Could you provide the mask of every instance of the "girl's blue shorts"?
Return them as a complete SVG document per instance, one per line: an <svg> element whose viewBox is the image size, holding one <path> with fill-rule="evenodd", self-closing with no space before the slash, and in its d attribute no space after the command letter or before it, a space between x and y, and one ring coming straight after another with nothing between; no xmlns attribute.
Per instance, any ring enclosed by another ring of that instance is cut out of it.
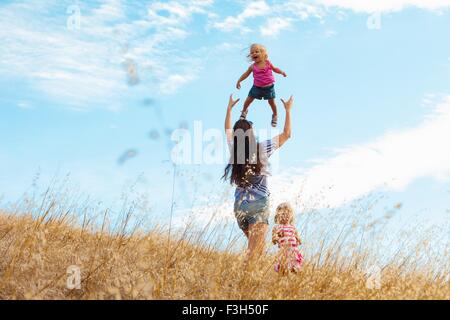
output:
<svg viewBox="0 0 450 320"><path fill-rule="evenodd" d="M276 95L275 94L274 84L271 85L266 87L258 87L254 85L251 89L249 93L249 96L260 100L264 99L265 100L275 99Z"/></svg>

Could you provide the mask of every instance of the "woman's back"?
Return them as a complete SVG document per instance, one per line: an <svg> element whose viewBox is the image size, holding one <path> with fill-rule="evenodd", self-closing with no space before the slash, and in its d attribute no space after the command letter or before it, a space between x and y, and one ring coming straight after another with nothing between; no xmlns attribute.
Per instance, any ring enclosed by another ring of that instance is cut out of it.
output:
<svg viewBox="0 0 450 320"><path fill-rule="evenodd" d="M238 186L236 187L235 196L236 199L247 200L247 201L258 200L264 197L268 197L270 194L268 187L268 176L270 176L268 159L273 153L276 149L276 142L272 139L273 140L268 140L258 144L260 152L259 154L261 163L262 164L260 173L256 174L249 174L246 178L246 187Z"/></svg>

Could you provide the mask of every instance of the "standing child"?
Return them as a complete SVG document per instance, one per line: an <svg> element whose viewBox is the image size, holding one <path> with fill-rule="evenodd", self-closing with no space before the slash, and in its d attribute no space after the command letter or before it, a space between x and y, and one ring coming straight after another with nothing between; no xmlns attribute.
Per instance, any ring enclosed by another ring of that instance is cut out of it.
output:
<svg viewBox="0 0 450 320"><path fill-rule="evenodd" d="M278 244L279 249L278 260L275 266L275 271L284 274L291 272L295 273L299 271L303 261L303 257L298 247L301 243L301 241L297 231L293 224L294 216L294 211L289 203L281 203L276 210L275 221L276 225L272 231L272 240L273 244Z"/></svg>
<svg viewBox="0 0 450 320"><path fill-rule="evenodd" d="M277 107L275 101L275 94L274 85L275 79L272 71L287 77L286 73L278 68L272 65L268 58L267 50L263 45L257 44L253 44L250 48L250 53L248 57L253 63L243 75L239 79L235 87L239 90L241 87L240 83L246 79L252 72L254 77L254 83L244 104L244 107L240 117L242 120L246 118L249 106L256 99L263 99L268 101L273 113L271 124L273 127L277 127Z"/></svg>

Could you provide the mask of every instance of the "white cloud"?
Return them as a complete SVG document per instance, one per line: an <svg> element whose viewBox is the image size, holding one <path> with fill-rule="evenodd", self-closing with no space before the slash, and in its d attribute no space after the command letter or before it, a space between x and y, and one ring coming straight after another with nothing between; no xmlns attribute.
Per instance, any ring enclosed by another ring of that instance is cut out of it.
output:
<svg viewBox="0 0 450 320"><path fill-rule="evenodd" d="M312 17L316 18L320 20L324 17L325 13L324 9L320 6L311 3L301 2L296 0L292 0L283 3L275 7L274 11L280 14L289 14L300 19L302 21Z"/></svg>
<svg viewBox="0 0 450 320"><path fill-rule="evenodd" d="M195 78L192 74L174 74L169 76L166 82L162 85L161 84L161 89L162 93L166 94L170 94L174 92L181 86L191 81Z"/></svg>
<svg viewBox="0 0 450 320"><path fill-rule="evenodd" d="M271 12L271 8L267 4L265 1L252 1L248 3L242 12L236 16L228 16L224 21L220 22L215 22L213 25L214 27L223 31L232 31L238 29L240 29L243 33L251 30L244 25L246 20L257 17L266 16Z"/></svg>
<svg viewBox="0 0 450 320"><path fill-rule="evenodd" d="M124 6L122 2L122 0L105 0L103 4L98 8L93 10L93 15L102 19L103 20L112 20L121 19L125 18L124 11Z"/></svg>
<svg viewBox="0 0 450 320"><path fill-rule="evenodd" d="M373 1L333 0L268 2L263 0L246 2L240 13L230 15L221 19L211 10L220 8L218 4L215 8L213 0L153 1L148 4L121 0L102 0L97 6L81 5L81 30L68 30L66 20L69 16L67 9L60 1L44 1L33 0L25 2L13 2L0 5L0 37L2 41L0 48L0 71L3 77L19 79L63 105L67 104L77 109L105 108L115 110L119 107L120 100L132 94L127 86L127 74L123 65L124 61L133 61L137 67L138 78L141 84L154 83L156 94L174 94L178 87L196 79L203 60L197 53L205 48L192 48L188 51L183 44L194 32L191 27L199 14L207 18L206 24L200 27L212 27L224 31L258 31L264 36L277 36L283 31L294 27L295 23L311 18L322 20L330 7L337 8L338 15L350 10L369 12L375 10L397 10L411 6L433 10L448 7L450 0L417 1L411 0ZM249 21L260 23L262 18L265 25L254 27ZM325 36L333 35L329 31Z"/></svg>
<svg viewBox="0 0 450 320"><path fill-rule="evenodd" d="M434 10L432 11L443 9L450 7L450 0L315 0L315 3L329 7L335 7L343 9L348 9L357 12L367 13L380 12L391 12L400 11L406 8L413 7L428 10Z"/></svg>
<svg viewBox="0 0 450 320"><path fill-rule="evenodd" d="M196 0L192 1L189 1L182 3L174 1L166 2L157 2L153 3L149 6L148 11L149 20L154 24L160 26L176 26L182 23L189 22L194 14L208 14L207 8L213 4L213 0L204 0L202 1Z"/></svg>
<svg viewBox="0 0 450 320"><path fill-rule="evenodd" d="M179 75L186 69L198 72L195 59L188 59L187 52L174 45L179 41L186 39L190 33L189 25L194 14L209 14L206 10L212 1L189 0L181 2L153 2L148 5L140 4L128 4L122 0L105 0L97 7L81 6L80 29L69 30L66 25L66 19L75 14L56 1L31 1L24 3L13 3L0 6L0 37L2 41L0 48L0 71L3 77L19 78L58 103L79 110L102 108L114 110L120 107L120 100L132 94L127 85L127 71L124 67L124 61L133 61L136 66L137 77L141 83L155 82L157 90L153 93L173 94L179 86L195 78L195 74L180 80ZM158 11L165 10L170 14L162 16L158 16ZM180 54L174 59L175 51Z"/></svg>
<svg viewBox="0 0 450 320"><path fill-rule="evenodd" d="M17 106L18 108L26 110L31 109L33 108L32 104L28 101L19 101L17 104Z"/></svg>
<svg viewBox="0 0 450 320"><path fill-rule="evenodd" d="M237 15L231 15L218 22L217 21L212 24L214 28L227 32L238 30L242 33L254 31L249 25L249 21L258 17L267 17L265 24L259 27L260 33L264 36L277 36L283 30L289 29L294 22L299 21L303 21L309 18L313 17L321 20L325 14L324 10L321 6L308 3L290 0L292 1L276 2L269 5L264 1L253 1L246 4L241 13Z"/></svg>
<svg viewBox="0 0 450 320"><path fill-rule="evenodd" d="M325 30L324 35L325 38L329 38L333 37L337 35L337 31L329 29L327 30Z"/></svg>
<svg viewBox="0 0 450 320"><path fill-rule="evenodd" d="M264 1L253 1L249 3L244 7L242 12L236 15L230 15L222 20L213 23L213 27L227 32L238 30L242 33L254 31L249 21L251 18L262 17L267 17L265 25L258 28L263 36L276 36L283 30L293 25L293 22L300 22L312 18L319 19L322 23L325 16L330 14L334 8L337 19L342 20L346 18L348 12L366 13L368 14L376 12L396 12L410 7L439 12L450 7L450 0L374 0L315 0L307 1L289 0L281 2L275 2L268 4Z"/></svg>
<svg viewBox="0 0 450 320"><path fill-rule="evenodd" d="M92 23L97 16L81 16L81 29L71 31L66 28L65 19L58 20L45 12L61 9L50 2L42 11L36 11L37 2L30 2L26 8L15 4L2 7L0 13L4 18L0 24L0 36L4 41L0 50L0 57L6 63L1 67L3 75L23 78L34 87L59 102L77 108L90 108L104 104L106 108L113 108L108 102L117 98L117 94L126 90L123 72L111 62L111 50L112 44L101 37L84 38L83 29L92 33L98 31ZM101 7L98 12L106 17L106 10L112 14L113 1L108 1L108 7ZM120 2L114 1L115 5Z"/></svg>
<svg viewBox="0 0 450 320"><path fill-rule="evenodd" d="M338 207L366 195L375 190L402 190L415 180L424 177L430 177L442 181L448 181L450 177L450 148L448 148L448 137L450 137L450 95L436 106L433 112L427 116L421 124L416 127L400 131L387 133L375 140L362 145L352 146L338 150L335 156L320 161L313 167L307 170L296 169L290 170L273 178L272 188L275 198L284 198L291 201L299 196L301 204L308 208Z"/></svg>
<svg viewBox="0 0 450 320"><path fill-rule="evenodd" d="M432 112L425 117L421 124L414 127L400 131L386 133L373 141L336 150L335 155L325 159L315 160L315 165L310 168L286 168L270 177L271 205L273 211L277 204L286 201L293 203L303 212L328 208L338 208L377 191L401 191L417 179L429 177L442 182L450 181L450 148L448 148L448 139L450 135L450 95L435 106ZM195 215L198 223L206 223L210 218L213 211L215 220L234 218L232 198L227 197L228 201L223 201L222 195L216 199L206 199L207 205L190 209ZM183 226L183 217L179 217L178 223Z"/></svg>
<svg viewBox="0 0 450 320"><path fill-rule="evenodd" d="M282 30L288 29L291 25L292 19L287 18L275 17L277 18L268 19L266 25L260 27L260 31L262 35L267 36L275 36L279 34Z"/></svg>

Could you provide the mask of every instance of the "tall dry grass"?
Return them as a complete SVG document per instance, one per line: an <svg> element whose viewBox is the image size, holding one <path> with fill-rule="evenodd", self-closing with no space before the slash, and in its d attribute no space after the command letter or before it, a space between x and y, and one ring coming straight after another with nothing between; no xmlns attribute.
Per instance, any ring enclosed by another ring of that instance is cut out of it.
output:
<svg viewBox="0 0 450 320"><path fill-rule="evenodd" d="M410 256L385 261L380 268L380 287L369 286L370 277L365 270L372 256L369 251L361 249L350 254L344 248L346 229L337 233L337 237L328 242L323 241L314 247L316 252L308 254L302 271L297 275L280 276L273 271L274 254L267 254L248 270L243 269L244 252L235 249L236 238L228 238L227 243L217 244L217 238L212 236L221 229L207 230L172 230L169 239L167 229L155 226L148 232L139 231L139 219L132 224L132 210L126 211L121 221L113 227L109 225L106 212L99 213L101 223L95 223L85 215L80 221L67 206L57 205L54 200L45 201L31 214L25 214L0 212L0 299L7 299L450 299L447 268L428 268L426 263L419 268ZM81 272L81 289L71 289L67 288L68 270L69 266L77 266ZM28 208L36 204L28 203Z"/></svg>

